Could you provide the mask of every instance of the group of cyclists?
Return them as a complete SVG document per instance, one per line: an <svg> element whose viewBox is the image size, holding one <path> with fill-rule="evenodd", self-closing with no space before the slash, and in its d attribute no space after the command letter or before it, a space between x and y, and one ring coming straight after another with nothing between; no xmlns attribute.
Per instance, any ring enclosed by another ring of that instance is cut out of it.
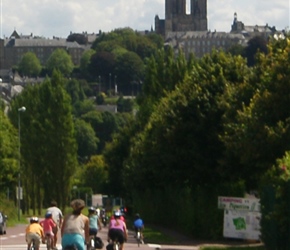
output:
<svg viewBox="0 0 290 250"><path fill-rule="evenodd" d="M76 199L71 202L72 211L64 217L61 211L57 206L56 202L53 202L51 207L47 209L44 220L39 221L38 217L31 217L30 224L26 229L26 235L27 249L29 250L33 240L35 245L35 250L39 250L40 242L45 243L46 237L50 237L53 248L51 249L56 249L57 235L59 229L61 232L61 241L62 249L69 247L74 246L79 250L85 250L87 245L89 245L91 237L97 238L98 231L102 229L99 211L93 207L88 208L88 216L84 215L82 211L85 207L85 202L80 199ZM121 250L124 250L124 243L128 238L128 232L125 219L120 210L116 209L109 221L108 232L108 242L113 241L118 241ZM143 240L143 234L144 224L139 214L136 214L134 220L134 228L136 235L139 230L141 233L141 237Z"/></svg>

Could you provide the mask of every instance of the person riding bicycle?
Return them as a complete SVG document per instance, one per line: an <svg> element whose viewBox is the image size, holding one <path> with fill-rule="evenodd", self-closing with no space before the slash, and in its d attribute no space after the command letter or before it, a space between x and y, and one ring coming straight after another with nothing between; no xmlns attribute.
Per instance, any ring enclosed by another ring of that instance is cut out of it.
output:
<svg viewBox="0 0 290 250"><path fill-rule="evenodd" d="M126 223L120 219L121 215L120 211L116 211L114 214L114 218L112 219L111 220L109 225L108 238L112 240L113 241L117 240L119 242L120 246L120 250L123 250L124 243L127 239L128 238L127 231Z"/></svg>
<svg viewBox="0 0 290 250"><path fill-rule="evenodd" d="M39 250L41 240L43 244L45 242L44 233L42 226L39 224L39 220L38 217L31 217L30 220L30 226L29 224L26 228L26 234L25 236L27 244L27 248L28 250L32 247L31 246L33 240L35 243L35 250Z"/></svg>
<svg viewBox="0 0 290 250"><path fill-rule="evenodd" d="M52 214L49 210L45 215L45 219L40 222L40 224L43 228L45 237L47 236L51 238L51 246L55 246L54 241L54 235L53 230L56 226L56 225L52 218Z"/></svg>
<svg viewBox="0 0 290 250"><path fill-rule="evenodd" d="M96 209L94 207L90 207L88 210L89 212L88 216L89 220L89 233L90 237L91 235L95 236L95 240L96 238L99 229L100 231L101 229L101 223L99 217L96 212Z"/></svg>
<svg viewBox="0 0 290 250"><path fill-rule="evenodd" d="M114 219L115 214L114 216L114 214L117 212L119 212L121 214L120 219L125 222L126 222L125 219L125 218L122 214L121 210L119 209L115 210L114 211L114 212L110 219L110 220Z"/></svg>
<svg viewBox="0 0 290 250"><path fill-rule="evenodd" d="M58 239L58 232L60 229L62 225L63 217L62 211L57 207L57 202L54 200L52 200L49 209L48 207L46 212L51 212L52 214L52 218L56 225L53 229L54 239L54 248L56 248L56 246Z"/></svg>
<svg viewBox="0 0 290 250"><path fill-rule="evenodd" d="M135 216L134 225L135 234L137 235L137 232L140 231L141 237L141 241L143 244L143 235L144 223L139 214L138 212Z"/></svg>
<svg viewBox="0 0 290 250"><path fill-rule="evenodd" d="M71 206L73 210L70 214L66 215L63 222L61 230L62 242L62 246L63 250L66 247L74 245L76 246L78 250L86 250L86 244L90 243L89 242L89 218L83 214L82 213L83 208L85 207L85 203L84 201L80 199L76 199L71 202Z"/></svg>

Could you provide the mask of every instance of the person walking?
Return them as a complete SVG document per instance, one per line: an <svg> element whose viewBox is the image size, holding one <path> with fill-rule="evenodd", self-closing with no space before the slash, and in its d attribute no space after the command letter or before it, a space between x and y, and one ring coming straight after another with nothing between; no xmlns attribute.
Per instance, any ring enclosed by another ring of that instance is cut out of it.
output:
<svg viewBox="0 0 290 250"><path fill-rule="evenodd" d="M58 232L60 229L62 225L63 218L63 214L61 210L57 207L57 202L53 200L52 202L51 200L51 206L48 208L47 209L46 213L50 213L52 214L52 218L55 224L55 228L54 226L53 231L54 236L53 245L54 249L57 249L56 244L57 244L58 236Z"/></svg>

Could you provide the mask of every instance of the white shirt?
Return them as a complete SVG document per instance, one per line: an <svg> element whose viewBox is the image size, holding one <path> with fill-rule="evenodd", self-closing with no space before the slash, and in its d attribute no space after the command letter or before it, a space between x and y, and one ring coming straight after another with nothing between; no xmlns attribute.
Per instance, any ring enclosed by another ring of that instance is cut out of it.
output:
<svg viewBox="0 0 290 250"><path fill-rule="evenodd" d="M51 207L47 209L47 213L48 211L52 213L52 218L54 221L58 226L59 228L60 224L60 221L63 217L63 215L60 209L59 208L54 206L55 207Z"/></svg>

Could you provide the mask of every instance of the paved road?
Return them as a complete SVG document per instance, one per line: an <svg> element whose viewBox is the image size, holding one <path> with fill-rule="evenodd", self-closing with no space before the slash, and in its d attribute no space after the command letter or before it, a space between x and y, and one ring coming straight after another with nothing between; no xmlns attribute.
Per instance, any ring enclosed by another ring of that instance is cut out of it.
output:
<svg viewBox="0 0 290 250"><path fill-rule="evenodd" d="M0 250L23 250L27 248L25 241L25 229L26 225L17 225L16 227L12 227L7 229L7 235L0 235ZM137 245L136 240L133 236L133 234L130 230L128 240L125 244L124 250L133 249L143 250L147 250L159 248L162 250L196 250L199 248L195 246L173 246L161 245L163 246L148 243L144 244L139 247ZM107 228L103 228L98 234L99 237L101 237L106 246L107 243L106 241L107 239ZM45 250L46 248L44 244L42 244L39 250ZM57 244L58 249L61 249L61 245ZM58 242L60 244L60 236ZM104 250L106 249L104 245Z"/></svg>

